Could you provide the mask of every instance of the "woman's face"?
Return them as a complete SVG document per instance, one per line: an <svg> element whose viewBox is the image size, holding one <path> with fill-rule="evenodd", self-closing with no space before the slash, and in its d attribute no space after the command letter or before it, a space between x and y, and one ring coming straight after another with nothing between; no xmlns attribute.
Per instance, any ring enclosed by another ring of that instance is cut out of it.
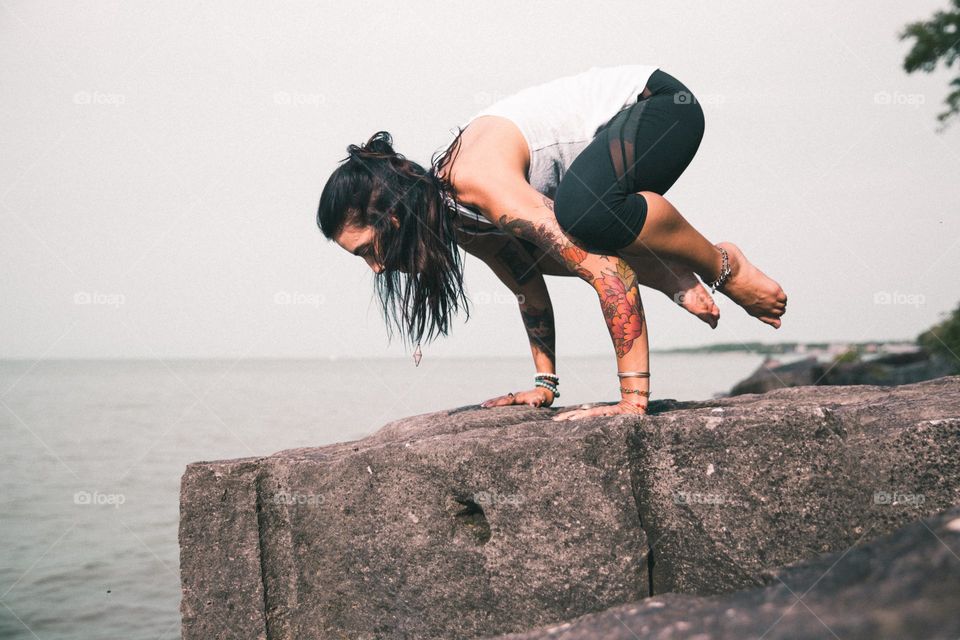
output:
<svg viewBox="0 0 960 640"><path fill-rule="evenodd" d="M374 273L381 273L385 267L377 261L375 248L376 236L373 226L356 226L348 222L344 226L342 231L334 240L347 251L364 259ZM394 225L399 226L397 220Z"/></svg>
<svg viewBox="0 0 960 640"><path fill-rule="evenodd" d="M335 240L341 247L352 254L363 258L375 273L380 273L383 269L383 265L376 261L375 254L375 235L373 226L358 227L347 223Z"/></svg>

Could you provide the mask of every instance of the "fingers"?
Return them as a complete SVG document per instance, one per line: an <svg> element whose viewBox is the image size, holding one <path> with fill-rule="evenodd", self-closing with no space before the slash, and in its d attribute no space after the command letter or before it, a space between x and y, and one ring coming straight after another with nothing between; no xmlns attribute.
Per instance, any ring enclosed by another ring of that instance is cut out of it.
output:
<svg viewBox="0 0 960 640"><path fill-rule="evenodd" d="M552 421L569 420L576 420L589 417L606 416L610 416L619 414L628 413L627 411L619 410L614 406L607 406L584 409L573 410L564 412L552 417ZM645 415L646 411L639 412L629 411L631 413L637 413L640 415Z"/></svg>
<svg viewBox="0 0 960 640"><path fill-rule="evenodd" d="M595 416L612 415L609 411L599 408L595 408L593 409L582 409L564 412L552 418L553 421L568 420L573 420Z"/></svg>
<svg viewBox="0 0 960 640"><path fill-rule="evenodd" d="M491 407L509 405L514 403L514 398L508 395L504 395L486 401L481 403L481 407L487 408Z"/></svg>
<svg viewBox="0 0 960 640"><path fill-rule="evenodd" d="M486 401L479 405L484 408L516 404L524 404L538 408L549 404L542 394L537 392L526 391L517 393L500 396Z"/></svg>

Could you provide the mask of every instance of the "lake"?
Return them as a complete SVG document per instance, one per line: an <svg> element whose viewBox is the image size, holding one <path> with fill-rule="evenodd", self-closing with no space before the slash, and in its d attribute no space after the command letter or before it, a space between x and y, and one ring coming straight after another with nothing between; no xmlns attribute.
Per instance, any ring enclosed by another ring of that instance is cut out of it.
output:
<svg viewBox="0 0 960 640"><path fill-rule="evenodd" d="M0 361L0 433L3 445L0 461L0 638L164 640L179 638L178 516L179 482L187 462L265 455L287 448L315 446L361 438L396 418L473 404L506 392L532 388L533 366L530 357L493 359L424 358L417 368L411 359L313 360L84 361ZM759 366L764 357L752 354L651 354L651 398L706 399L727 390ZM612 355L600 357L565 357L558 364L561 396L554 406L618 399L615 359Z"/></svg>

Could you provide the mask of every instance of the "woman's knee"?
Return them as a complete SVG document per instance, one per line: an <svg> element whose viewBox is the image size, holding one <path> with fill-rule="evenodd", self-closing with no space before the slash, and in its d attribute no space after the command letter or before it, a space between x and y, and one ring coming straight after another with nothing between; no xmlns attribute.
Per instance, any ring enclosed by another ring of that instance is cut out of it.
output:
<svg viewBox="0 0 960 640"><path fill-rule="evenodd" d="M661 194L651 191L639 191L637 196L643 198L644 204L644 222L643 226L659 232L666 231L672 231L677 225L680 220L679 213L672 204Z"/></svg>

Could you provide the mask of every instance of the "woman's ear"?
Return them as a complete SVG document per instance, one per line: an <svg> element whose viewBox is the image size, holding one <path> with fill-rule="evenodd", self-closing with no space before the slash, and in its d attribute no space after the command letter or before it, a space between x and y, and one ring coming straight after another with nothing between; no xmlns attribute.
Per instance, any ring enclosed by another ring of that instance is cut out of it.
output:
<svg viewBox="0 0 960 640"><path fill-rule="evenodd" d="M391 212L389 214L391 221L394 226L394 227L399 229L400 225L400 223L399 219L395 214Z"/></svg>

